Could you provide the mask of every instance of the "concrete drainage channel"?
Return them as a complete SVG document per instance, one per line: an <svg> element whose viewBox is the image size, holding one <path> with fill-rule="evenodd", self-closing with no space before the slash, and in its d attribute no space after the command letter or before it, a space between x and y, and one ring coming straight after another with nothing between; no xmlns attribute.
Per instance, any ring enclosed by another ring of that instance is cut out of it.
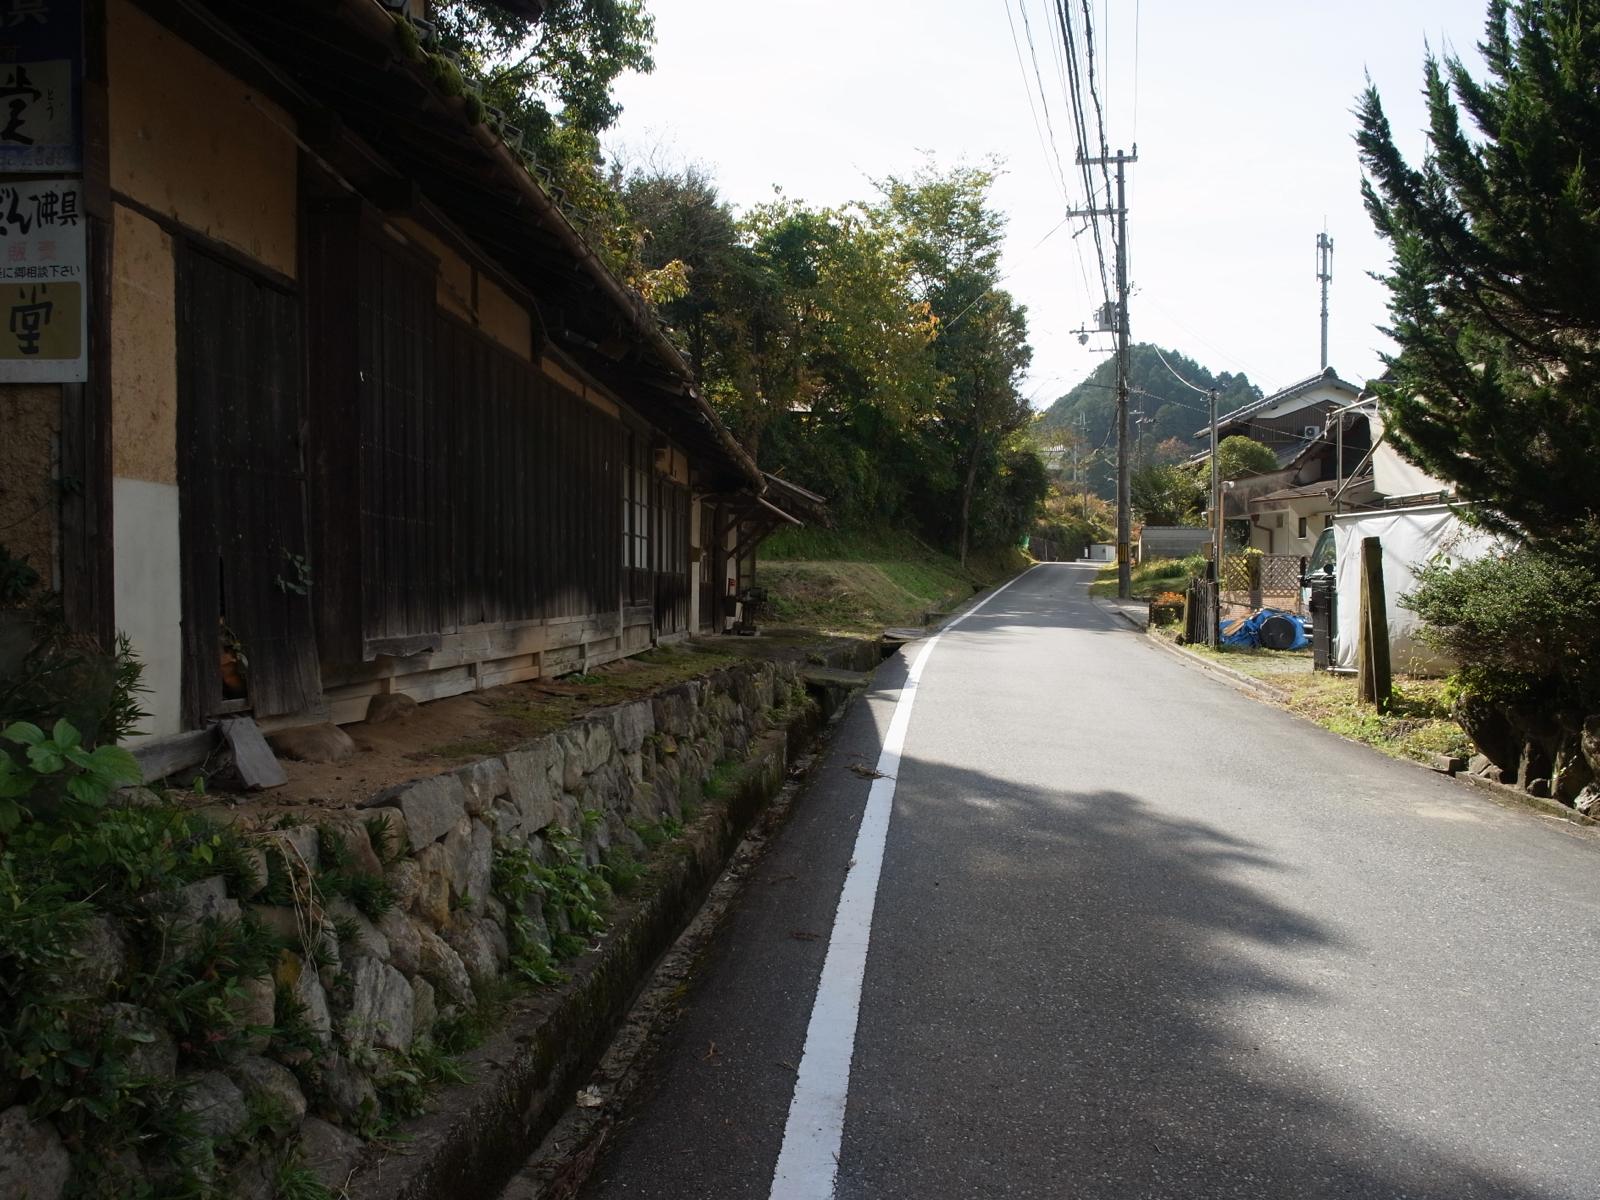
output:
<svg viewBox="0 0 1600 1200"><path fill-rule="evenodd" d="M491 1196L510 1181L506 1200L571 1194L586 1174L668 1007L664 998L681 981L747 872L799 793L828 731L863 687L880 658L878 647L859 642L859 650L801 670L814 705L754 741L732 788L721 800L710 800L677 840L660 848L640 894L618 904L600 946L571 965L569 981L558 987L522 995L510 1004L499 1029L462 1060L470 1082L440 1092L430 1114L405 1124L405 1145L357 1175L346 1188L350 1200L443 1200L464 1195Z"/></svg>

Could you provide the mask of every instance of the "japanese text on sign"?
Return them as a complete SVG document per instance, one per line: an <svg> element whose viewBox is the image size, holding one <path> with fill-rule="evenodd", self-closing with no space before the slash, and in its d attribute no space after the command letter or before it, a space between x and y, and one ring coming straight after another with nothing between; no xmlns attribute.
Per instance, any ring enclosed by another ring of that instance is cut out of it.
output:
<svg viewBox="0 0 1600 1200"><path fill-rule="evenodd" d="M86 238L81 216L81 184L74 180L0 183L0 381L81 382L86 378Z"/></svg>

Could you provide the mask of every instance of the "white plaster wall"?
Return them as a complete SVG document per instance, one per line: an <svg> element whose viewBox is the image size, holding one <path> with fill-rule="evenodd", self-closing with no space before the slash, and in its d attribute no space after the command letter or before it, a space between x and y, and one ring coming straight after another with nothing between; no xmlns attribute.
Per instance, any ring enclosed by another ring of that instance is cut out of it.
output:
<svg viewBox="0 0 1600 1200"><path fill-rule="evenodd" d="M691 635L700 633L701 581L700 562L691 554L690 572L691 593L690 597L688 630ZM699 500L691 498L690 508L690 524L689 539L691 547L699 548L702 554L710 552L702 545L701 532L702 513L703 505Z"/></svg>
<svg viewBox="0 0 1600 1200"><path fill-rule="evenodd" d="M142 684L148 690L139 703L150 715L141 725L141 736L128 739L132 744L149 737L174 734L182 731L181 676L181 569L179 539L179 495L177 485L115 477L112 494L115 565L115 619L118 629L126 633L144 667Z"/></svg>

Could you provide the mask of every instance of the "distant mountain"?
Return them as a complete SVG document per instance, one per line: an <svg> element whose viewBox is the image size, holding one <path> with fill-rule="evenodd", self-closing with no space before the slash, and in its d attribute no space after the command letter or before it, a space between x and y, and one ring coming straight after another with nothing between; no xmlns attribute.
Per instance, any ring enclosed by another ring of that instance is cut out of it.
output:
<svg viewBox="0 0 1600 1200"><path fill-rule="evenodd" d="M1136 343L1130 349L1130 437L1135 466L1150 459L1162 443L1174 438L1182 442L1185 454L1202 448L1193 435L1206 421L1206 397L1183 385L1163 364L1154 344ZM1076 433L1089 451L1099 451L1090 470L1090 485L1098 495L1112 497L1115 462L1115 360L1109 356L1084 380L1054 402L1040 417L1039 428L1048 441L1050 432ZM1219 390L1218 411L1223 414L1259 398L1264 394L1242 374L1214 374L1177 351L1161 350L1173 370L1199 387ZM1142 411L1144 421L1135 421Z"/></svg>

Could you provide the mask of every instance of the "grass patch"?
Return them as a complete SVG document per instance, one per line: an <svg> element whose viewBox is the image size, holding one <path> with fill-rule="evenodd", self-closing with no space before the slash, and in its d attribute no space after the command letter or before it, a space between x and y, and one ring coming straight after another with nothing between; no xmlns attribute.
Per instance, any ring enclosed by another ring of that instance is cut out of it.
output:
<svg viewBox="0 0 1600 1200"><path fill-rule="evenodd" d="M1130 572L1130 593L1133 598L1146 598L1163 591L1184 592L1189 579L1204 574L1207 560L1202 554L1182 559L1157 559L1133 565ZM1113 597L1117 595L1117 564L1111 563L1101 568L1089 589L1090 596Z"/></svg>
<svg viewBox="0 0 1600 1200"><path fill-rule="evenodd" d="M1393 757L1427 762L1439 754L1469 759L1477 750L1450 713L1445 680L1397 677L1390 711L1381 715L1371 707L1357 702L1355 676L1312 671L1309 651L1278 651L1262 649L1213 649L1202 646L1188 646L1187 651L1273 685L1289 695L1283 706L1296 714L1346 738L1364 743Z"/></svg>
<svg viewBox="0 0 1600 1200"><path fill-rule="evenodd" d="M902 530L856 532L808 528L786 530L763 543L760 582L768 588L770 597L769 620L771 624L804 626L831 633L875 632L887 626L919 626L928 611L948 611L980 590L1011 576L1028 562L1017 550L970 556L967 567Z"/></svg>

